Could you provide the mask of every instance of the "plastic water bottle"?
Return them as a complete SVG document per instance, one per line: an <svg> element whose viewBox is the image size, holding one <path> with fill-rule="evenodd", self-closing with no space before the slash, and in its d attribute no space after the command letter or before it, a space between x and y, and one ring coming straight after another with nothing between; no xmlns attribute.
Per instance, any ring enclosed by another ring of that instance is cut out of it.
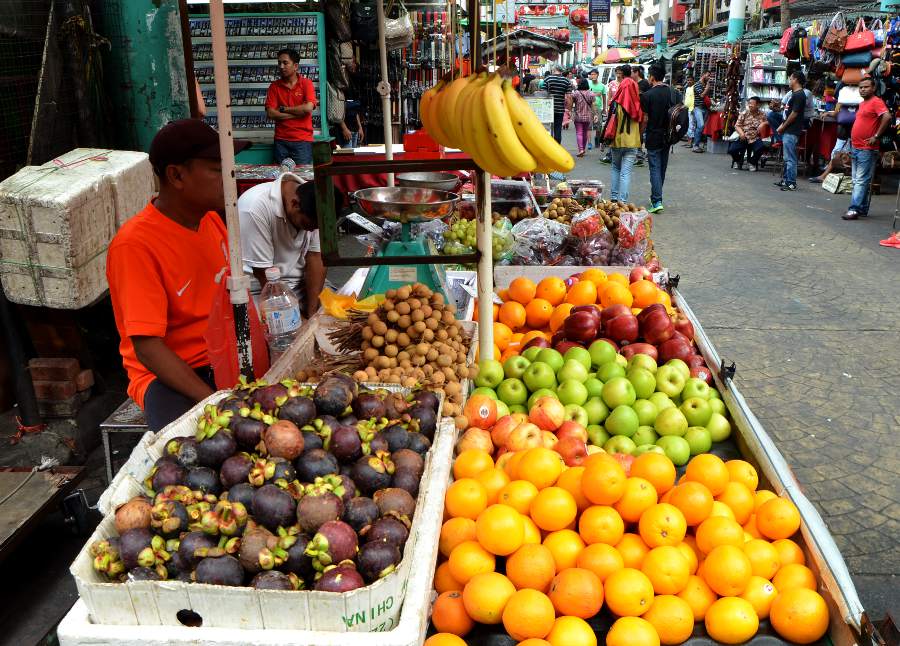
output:
<svg viewBox="0 0 900 646"><path fill-rule="evenodd" d="M260 307L266 327L266 337L270 353L270 359L273 363L288 349L296 336L301 324L299 301L291 289L280 280L281 276L280 271L276 266L266 269L265 274L267 282L260 295Z"/></svg>

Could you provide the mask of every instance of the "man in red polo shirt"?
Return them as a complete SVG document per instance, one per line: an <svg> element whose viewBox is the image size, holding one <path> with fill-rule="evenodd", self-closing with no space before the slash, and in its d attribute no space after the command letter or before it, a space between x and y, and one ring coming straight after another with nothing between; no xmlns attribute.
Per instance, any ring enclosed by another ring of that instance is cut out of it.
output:
<svg viewBox="0 0 900 646"><path fill-rule="evenodd" d="M274 162L279 165L284 159L291 158L296 164L311 164L313 134L312 113L317 103L314 85L311 80L298 74L299 53L293 49L287 48L278 52L278 67L282 78L272 83L268 90L265 106L267 116L275 121L274 148Z"/></svg>
<svg viewBox="0 0 900 646"><path fill-rule="evenodd" d="M880 139L892 121L892 116L885 103L875 95L876 86L873 77L867 76L859 82L859 92L864 102L858 107L856 117L851 132L852 179L853 183L850 206L846 214L841 217L845 220L856 220L867 215L871 197L870 190L872 181L880 155Z"/></svg>

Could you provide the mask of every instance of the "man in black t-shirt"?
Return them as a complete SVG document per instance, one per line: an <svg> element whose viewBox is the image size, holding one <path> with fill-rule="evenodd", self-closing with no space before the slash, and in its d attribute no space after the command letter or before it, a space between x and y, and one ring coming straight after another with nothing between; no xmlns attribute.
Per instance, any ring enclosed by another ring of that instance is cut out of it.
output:
<svg viewBox="0 0 900 646"><path fill-rule="evenodd" d="M803 132L804 126L804 116L807 98L803 88L806 79L804 73L798 70L790 75L790 86L792 91L786 107L786 116L784 121L778 128L776 132L782 136L784 162L782 180L774 184L784 191L793 191L797 189L796 181L798 160L797 155L798 141Z"/></svg>
<svg viewBox="0 0 900 646"><path fill-rule="evenodd" d="M638 85L639 91L642 94L652 88L651 83L645 79L644 71L641 66L634 66L632 69L632 77Z"/></svg>
<svg viewBox="0 0 900 646"><path fill-rule="evenodd" d="M557 66L554 71L554 74L545 79L544 84L544 88L553 99L554 111L553 133L553 138L559 143L562 137L562 127L565 109L565 103L566 95L572 93L573 87L570 80L563 75L563 67Z"/></svg>
<svg viewBox="0 0 900 646"><path fill-rule="evenodd" d="M663 80L666 71L659 65L652 65L649 71L651 88L641 94L640 99L644 116L642 125L644 130L651 186L651 204L648 212L655 213L663 211L662 195L670 149L668 138L669 122L669 111L675 104L674 92Z"/></svg>

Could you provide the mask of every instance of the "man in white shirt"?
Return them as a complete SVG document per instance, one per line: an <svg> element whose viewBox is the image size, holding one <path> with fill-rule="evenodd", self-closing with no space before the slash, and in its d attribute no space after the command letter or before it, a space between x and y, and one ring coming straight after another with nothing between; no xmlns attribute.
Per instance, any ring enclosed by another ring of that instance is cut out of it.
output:
<svg viewBox="0 0 900 646"><path fill-rule="evenodd" d="M319 296L324 286L326 271L321 257L314 187L312 182L305 183L296 175L286 173L276 180L251 187L238 199L244 272L252 275L251 294L258 295L266 283L265 270L271 267L279 268L283 280L297 295L306 318L312 317L319 307Z"/></svg>

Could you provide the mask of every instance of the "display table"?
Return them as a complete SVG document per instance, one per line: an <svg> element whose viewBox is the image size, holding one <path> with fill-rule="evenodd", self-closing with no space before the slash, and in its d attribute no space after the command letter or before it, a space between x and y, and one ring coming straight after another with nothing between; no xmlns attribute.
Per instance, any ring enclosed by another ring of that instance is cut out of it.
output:
<svg viewBox="0 0 900 646"><path fill-rule="evenodd" d="M832 151L838 139L837 132L837 124L836 120L829 118L817 117L812 119L810 127L807 132L807 152L811 155L817 155L826 160L830 159Z"/></svg>

